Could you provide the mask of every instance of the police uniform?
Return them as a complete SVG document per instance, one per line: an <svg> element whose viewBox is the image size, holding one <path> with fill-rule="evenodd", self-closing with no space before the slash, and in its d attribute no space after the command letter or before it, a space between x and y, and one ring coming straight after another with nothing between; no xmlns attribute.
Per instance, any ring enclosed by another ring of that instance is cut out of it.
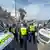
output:
<svg viewBox="0 0 50 50"><path fill-rule="evenodd" d="M11 32L12 31L11 28L13 27L9 26L9 31Z"/></svg>
<svg viewBox="0 0 50 50"><path fill-rule="evenodd" d="M16 26L12 27L11 28L11 32L13 33L16 40L18 43L18 35L17 31Z"/></svg>
<svg viewBox="0 0 50 50"><path fill-rule="evenodd" d="M25 50L27 50L27 34L28 36L27 28L23 26L24 27L20 27L19 33L20 39L20 45L22 48L24 44Z"/></svg>
<svg viewBox="0 0 50 50"><path fill-rule="evenodd" d="M36 31L35 26L33 24L30 24L29 28L30 30L29 30L30 34L33 36L33 41L35 43L35 31ZM30 37L30 41L31 41L31 37ZM30 35L29 35L30 36Z"/></svg>

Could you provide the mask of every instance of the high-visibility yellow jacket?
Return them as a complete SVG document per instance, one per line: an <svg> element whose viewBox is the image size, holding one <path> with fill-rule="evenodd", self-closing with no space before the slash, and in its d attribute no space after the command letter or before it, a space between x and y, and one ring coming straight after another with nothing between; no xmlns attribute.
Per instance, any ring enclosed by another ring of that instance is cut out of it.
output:
<svg viewBox="0 0 50 50"><path fill-rule="evenodd" d="M20 32L19 35L21 32L21 36L27 35L27 29L25 27L21 27L20 30Z"/></svg>
<svg viewBox="0 0 50 50"><path fill-rule="evenodd" d="M15 28L11 28L11 32L14 33L15 33Z"/></svg>
<svg viewBox="0 0 50 50"><path fill-rule="evenodd" d="M34 25L30 25L30 31L35 31L35 26Z"/></svg>

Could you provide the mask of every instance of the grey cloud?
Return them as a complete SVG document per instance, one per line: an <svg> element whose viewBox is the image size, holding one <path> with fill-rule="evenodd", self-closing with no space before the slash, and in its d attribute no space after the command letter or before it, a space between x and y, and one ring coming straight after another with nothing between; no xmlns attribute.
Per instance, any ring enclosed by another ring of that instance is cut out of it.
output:
<svg viewBox="0 0 50 50"><path fill-rule="evenodd" d="M35 8L33 13L33 9L31 6L33 5L34 7L34 5L33 3L30 7L32 9L29 9L28 5L27 8L29 11L26 12L28 12L28 16L25 18L30 19L34 19L34 18L38 20L42 20L49 19L50 17L50 6L46 6L43 4L42 4L38 6L38 5L37 3L36 7L37 5L37 9L36 9ZM40 8L39 12L38 13L34 15L34 12L37 10L38 12L38 7ZM29 13L30 11L31 13ZM32 11L32 12L31 12L31 11Z"/></svg>

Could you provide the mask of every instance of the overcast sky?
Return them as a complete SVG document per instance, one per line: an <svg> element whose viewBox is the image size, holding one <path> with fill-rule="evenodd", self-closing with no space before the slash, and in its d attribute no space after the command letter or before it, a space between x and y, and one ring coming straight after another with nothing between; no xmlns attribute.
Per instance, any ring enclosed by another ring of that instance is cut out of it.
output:
<svg viewBox="0 0 50 50"><path fill-rule="evenodd" d="M16 4L17 6L15 7L19 8L22 7L20 8L25 8L25 9L27 13L27 17L28 15L27 19L33 19L44 20L42 19L46 20L44 19L50 19L50 0L16 0ZM5 8L9 10L7 11L14 11L14 2L13 1L15 0L0 0L0 6L4 7Z"/></svg>

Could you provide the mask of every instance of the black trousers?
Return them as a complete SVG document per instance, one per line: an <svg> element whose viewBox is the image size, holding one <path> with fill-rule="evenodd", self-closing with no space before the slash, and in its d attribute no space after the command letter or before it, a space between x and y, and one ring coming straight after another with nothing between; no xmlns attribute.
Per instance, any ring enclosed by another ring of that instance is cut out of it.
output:
<svg viewBox="0 0 50 50"><path fill-rule="evenodd" d="M35 32L32 32L33 39L33 43L36 43Z"/></svg>
<svg viewBox="0 0 50 50"><path fill-rule="evenodd" d="M28 39L30 43L32 40L32 32L30 32L28 36Z"/></svg>
<svg viewBox="0 0 50 50"><path fill-rule="evenodd" d="M16 33L15 32L14 36L17 42L18 42L18 34Z"/></svg>
<svg viewBox="0 0 50 50"><path fill-rule="evenodd" d="M23 37L22 39L20 35L20 47L23 48L24 45L25 50L27 50L27 37Z"/></svg>
<svg viewBox="0 0 50 50"><path fill-rule="evenodd" d="M20 46L22 49L24 41L24 40L20 38Z"/></svg>

